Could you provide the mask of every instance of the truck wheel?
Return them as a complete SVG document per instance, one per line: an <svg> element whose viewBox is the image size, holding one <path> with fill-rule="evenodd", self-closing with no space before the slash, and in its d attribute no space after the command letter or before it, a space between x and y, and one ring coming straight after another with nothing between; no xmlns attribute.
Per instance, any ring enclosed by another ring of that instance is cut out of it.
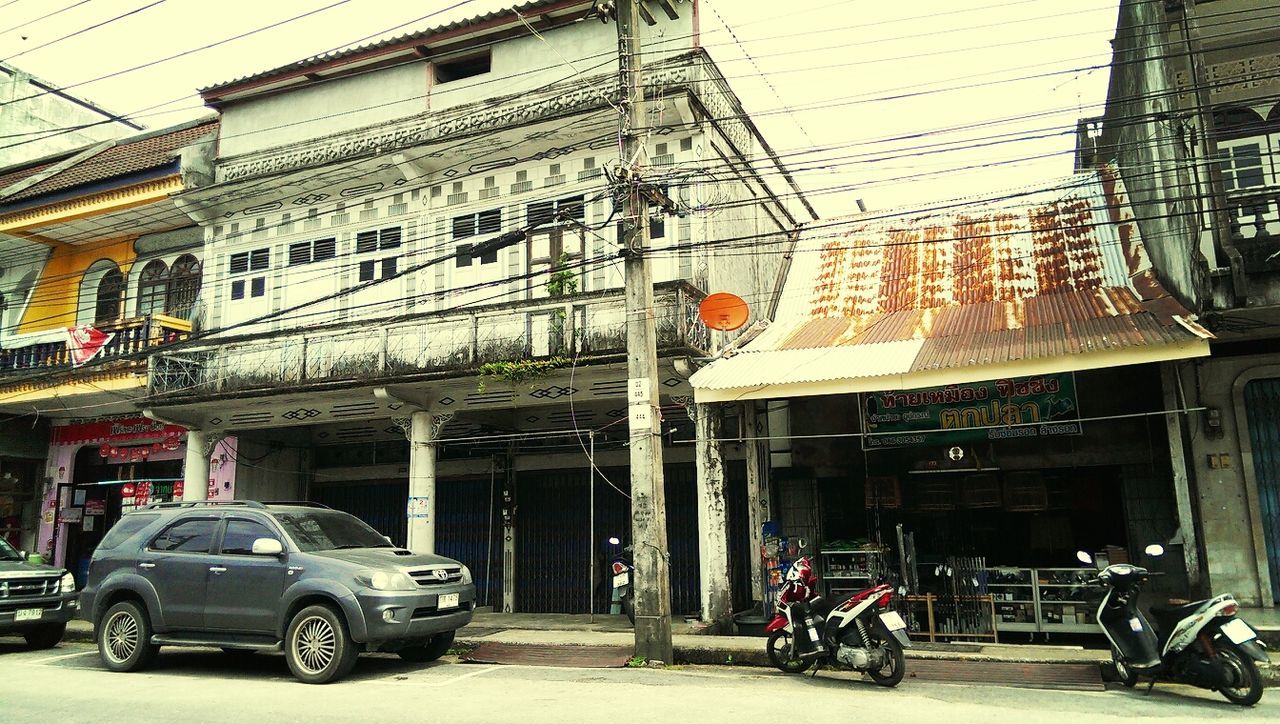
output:
<svg viewBox="0 0 1280 724"><path fill-rule="evenodd" d="M423 645L410 646L401 649L396 652L403 660L416 663L427 663L437 660L447 653L454 640L456 632L451 631L444 633L438 634Z"/></svg>
<svg viewBox="0 0 1280 724"><path fill-rule="evenodd" d="M97 644L101 659L109 670L120 672L136 671L146 667L154 658L159 648L150 642L152 631L147 613L134 601L122 601L109 608L99 621L96 632Z"/></svg>
<svg viewBox="0 0 1280 724"><path fill-rule="evenodd" d="M305 683L316 684L325 684L346 676L354 667L359 651L349 635L342 617L327 605L312 605L301 610L293 618L287 630L284 649L287 663L295 678Z"/></svg>
<svg viewBox="0 0 1280 724"><path fill-rule="evenodd" d="M66 627L66 623L44 624L24 631L23 635L29 647L33 649L46 649L54 647L62 640Z"/></svg>

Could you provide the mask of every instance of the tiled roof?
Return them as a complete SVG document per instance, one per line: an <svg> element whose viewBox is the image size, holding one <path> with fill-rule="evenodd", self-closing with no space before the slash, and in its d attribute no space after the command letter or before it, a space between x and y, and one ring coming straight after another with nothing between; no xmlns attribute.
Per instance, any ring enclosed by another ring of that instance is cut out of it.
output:
<svg viewBox="0 0 1280 724"><path fill-rule="evenodd" d="M837 383L832 391L872 391L991 379L1017 369L1027 375L1208 354L1209 333L1193 321L1194 317L1162 288L1149 261L1120 179L1106 169L1076 176L1048 188L1002 195L999 201L960 201L932 213L863 215L814 224L802 232L774 323L734 355L717 361L693 375L694 390L739 391L742 398L784 396L788 385L819 389L825 383Z"/></svg>
<svg viewBox="0 0 1280 724"><path fill-rule="evenodd" d="M48 194L164 167L174 162L180 150L201 138L216 133L218 122L214 119L118 140L112 145L16 193L0 199L0 203L9 203L36 198ZM0 177L0 191L59 163L53 161L7 173ZM79 152L66 154L68 158Z"/></svg>
<svg viewBox="0 0 1280 724"><path fill-rule="evenodd" d="M566 0L526 0L522 2L515 2L493 11L474 15L452 22L429 28L313 56L290 64L265 71L240 77L199 89L199 93L207 97L216 97L219 93L233 86L274 77L287 75L294 72L328 64L337 60L403 45L417 44L436 36L504 17L514 18L513 10L523 14L559 4L564 4Z"/></svg>

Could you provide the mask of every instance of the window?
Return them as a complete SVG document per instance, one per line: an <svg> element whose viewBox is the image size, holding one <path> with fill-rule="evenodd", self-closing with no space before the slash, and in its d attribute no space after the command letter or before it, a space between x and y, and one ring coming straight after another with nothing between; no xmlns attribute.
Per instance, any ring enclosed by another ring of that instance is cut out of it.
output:
<svg viewBox="0 0 1280 724"><path fill-rule="evenodd" d="M1261 144L1257 143L1245 143L1226 147L1220 146L1218 157L1225 190L1228 191L1265 186Z"/></svg>
<svg viewBox="0 0 1280 724"><path fill-rule="evenodd" d="M465 238L479 234L499 234L502 229L501 209L492 209L477 213L454 217L452 221L452 238L457 239Z"/></svg>
<svg viewBox="0 0 1280 724"><path fill-rule="evenodd" d="M369 230L357 233L356 254L380 250L396 249L400 247L402 242L402 229L398 227L390 227L378 230Z"/></svg>
<svg viewBox="0 0 1280 724"><path fill-rule="evenodd" d="M366 260L359 263L359 281L363 282L375 279L376 261L374 260Z"/></svg>
<svg viewBox="0 0 1280 724"><path fill-rule="evenodd" d="M112 550L150 524L159 517L159 513L139 513L126 515L119 520L107 533L98 545L96 550Z"/></svg>
<svg viewBox="0 0 1280 724"><path fill-rule="evenodd" d="M137 315L142 316L164 312L166 308L166 299L168 287L169 270L164 261L157 259L149 262L144 266L139 281Z"/></svg>
<svg viewBox="0 0 1280 724"><path fill-rule="evenodd" d="M116 267L105 273L98 284L95 297L95 313L94 318L95 324L101 324L116 321L121 315L122 302L125 289L125 282L123 274Z"/></svg>
<svg viewBox="0 0 1280 724"><path fill-rule="evenodd" d="M473 259L469 252L474 246L471 244L462 244L457 246L456 251L456 268L471 267Z"/></svg>
<svg viewBox="0 0 1280 724"><path fill-rule="evenodd" d="M184 254L176 259L169 271L169 277L166 293L165 309L168 314L186 320L190 319L200 291L202 264L194 255Z"/></svg>
<svg viewBox="0 0 1280 724"><path fill-rule="evenodd" d="M472 77L490 72L491 66L491 53L487 50L483 53L436 63L434 65L435 83L445 83Z"/></svg>
<svg viewBox="0 0 1280 724"><path fill-rule="evenodd" d="M230 273L235 274L250 271L257 271L269 269L270 251L267 247L246 252L242 252L231 255L229 269Z"/></svg>
<svg viewBox="0 0 1280 724"><path fill-rule="evenodd" d="M245 294L245 280L237 280L232 282L231 287L231 300L239 300L244 298Z"/></svg>
<svg viewBox="0 0 1280 724"><path fill-rule="evenodd" d="M251 280L251 297L260 297L265 295L265 277L256 277Z"/></svg>
<svg viewBox="0 0 1280 724"><path fill-rule="evenodd" d="M288 263L291 266L305 264L312 262L312 246L311 242L300 242L289 245Z"/></svg>
<svg viewBox="0 0 1280 724"><path fill-rule="evenodd" d="M585 220L585 212L584 199L582 195L557 200L531 203L527 205L526 216L528 225L543 224L554 221L558 214L563 214L568 218L575 219L580 221Z"/></svg>
<svg viewBox="0 0 1280 724"><path fill-rule="evenodd" d="M217 523L215 518L186 518L168 527L150 542L149 548L156 551L209 553Z"/></svg>
<svg viewBox="0 0 1280 724"><path fill-rule="evenodd" d="M382 278L386 278L396 274L397 261L398 257L390 257L382 260L381 264L382 268Z"/></svg>
<svg viewBox="0 0 1280 724"><path fill-rule="evenodd" d="M313 242L313 248L312 261L322 261L336 258L336 238L327 238Z"/></svg>
<svg viewBox="0 0 1280 724"><path fill-rule="evenodd" d="M279 536L267 526L255 521L239 519L229 519L227 523L220 549L220 553L226 555L252 555L253 542L261 538L267 538L279 540Z"/></svg>
<svg viewBox="0 0 1280 724"><path fill-rule="evenodd" d="M480 260L481 264L493 264L497 262L498 256L498 249L491 249L490 251L486 252L480 256Z"/></svg>

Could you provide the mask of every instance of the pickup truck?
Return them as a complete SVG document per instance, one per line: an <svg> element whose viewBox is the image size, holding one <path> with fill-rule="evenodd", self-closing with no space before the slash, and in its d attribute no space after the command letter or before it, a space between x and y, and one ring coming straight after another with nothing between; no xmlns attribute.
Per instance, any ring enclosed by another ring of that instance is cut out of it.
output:
<svg viewBox="0 0 1280 724"><path fill-rule="evenodd" d="M26 555L18 552L4 539L0 537L0 635L22 635L30 647L37 649L51 648L61 642L67 623L78 614L78 608L74 577L59 567L29 563Z"/></svg>

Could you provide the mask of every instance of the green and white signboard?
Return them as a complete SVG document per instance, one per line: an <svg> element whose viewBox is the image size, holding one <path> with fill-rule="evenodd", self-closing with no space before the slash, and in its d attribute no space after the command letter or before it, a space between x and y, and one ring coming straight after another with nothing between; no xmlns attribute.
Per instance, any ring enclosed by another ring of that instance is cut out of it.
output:
<svg viewBox="0 0 1280 724"><path fill-rule="evenodd" d="M1081 434L1074 376L1071 372L1039 376L1001 379L941 387L878 393L865 393L860 396L864 449L925 445L941 445Z"/></svg>

